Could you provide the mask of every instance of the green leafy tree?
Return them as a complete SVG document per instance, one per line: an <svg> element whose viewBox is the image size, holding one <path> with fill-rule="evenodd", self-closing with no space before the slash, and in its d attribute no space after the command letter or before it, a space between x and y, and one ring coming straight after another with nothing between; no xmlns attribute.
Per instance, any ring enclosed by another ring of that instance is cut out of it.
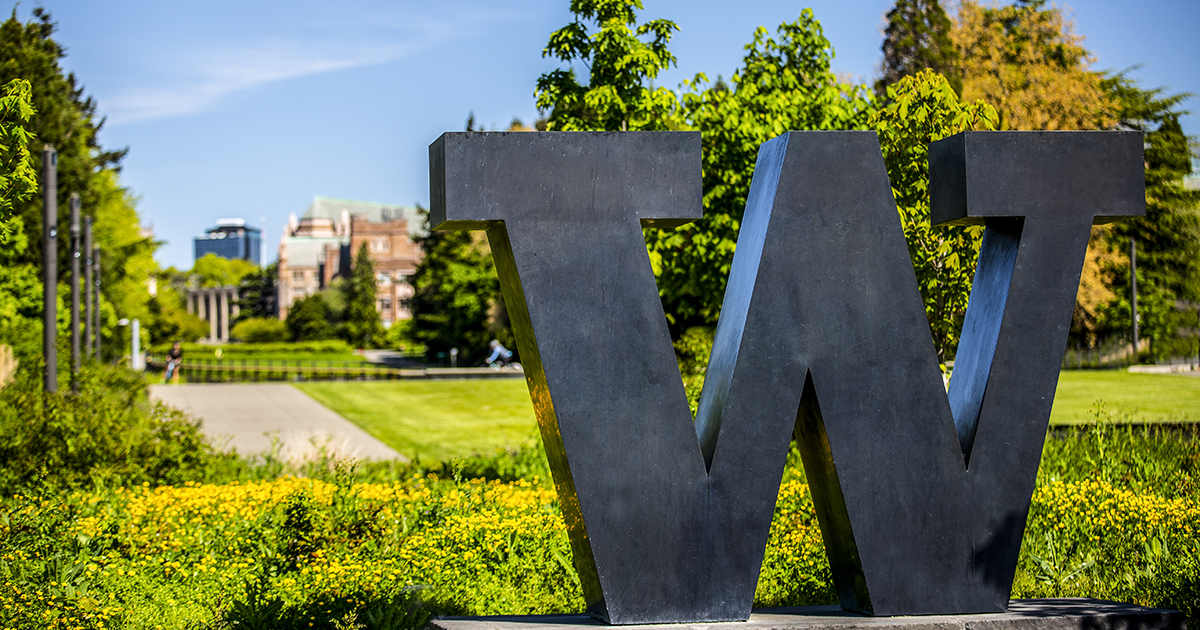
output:
<svg viewBox="0 0 1200 630"><path fill-rule="evenodd" d="M27 80L13 79L0 88L0 242L7 243L9 235L15 230L12 224L13 204L30 200L37 189L36 173L28 146L34 136L25 129L35 111L32 104L31 86Z"/></svg>
<svg viewBox="0 0 1200 630"><path fill-rule="evenodd" d="M887 25L882 46L883 58L880 79L874 84L877 97L886 98L886 88L904 78L927 68L944 76L957 93L961 93L961 83L956 66L957 54L950 36L952 24L938 0L896 0L895 6L886 14Z"/></svg>
<svg viewBox="0 0 1200 630"><path fill-rule="evenodd" d="M992 130L998 123L996 110L983 102L962 103L945 77L924 69L887 87L887 105L871 117L871 125L877 131L904 232L940 361L952 360L957 347L975 268L983 228L955 226L935 227L930 226L928 163L928 147L932 142L966 130Z"/></svg>
<svg viewBox="0 0 1200 630"><path fill-rule="evenodd" d="M148 316L144 321L150 343L155 345L177 342L193 342L208 335L210 331L210 325L198 316L187 311L184 305L184 298L170 284L161 284L157 296L148 302Z"/></svg>
<svg viewBox="0 0 1200 630"><path fill-rule="evenodd" d="M213 253L209 253L196 260L190 273L189 282L196 287L217 287L240 284L243 279L260 271L258 265L251 261L239 259L231 259L219 256Z"/></svg>
<svg viewBox="0 0 1200 630"><path fill-rule="evenodd" d="M710 86L702 73L686 84L690 90L681 97L682 115L688 127L701 131L703 152L704 218L674 230L647 230L647 239L666 314L676 335L691 326L716 325L760 143L791 130L840 130L865 128L872 108L867 88L839 82L829 68L834 52L812 10L804 9L796 21L781 24L772 38L764 27L756 30L753 41L747 45L742 67L731 77L730 86L719 80Z"/></svg>
<svg viewBox="0 0 1200 630"><path fill-rule="evenodd" d="M671 21L659 19L637 25L636 11L643 8L641 0L571 0L570 9L577 19L553 33L543 53L565 62L585 64L590 70L588 85L580 84L572 68L560 68L541 76L537 83L536 97L538 108L549 113L545 129L569 131L590 130L657 130L669 128L668 119L676 106L675 93L668 89L651 85L659 72L673 65L676 58L666 49L672 33L679 28ZM597 28L591 33L586 22L593 22Z"/></svg>
<svg viewBox="0 0 1200 630"><path fill-rule="evenodd" d="M296 302L290 309L285 323L292 341L313 341L331 339L335 337L335 330L331 318L329 308L322 293L316 293Z"/></svg>
<svg viewBox="0 0 1200 630"><path fill-rule="evenodd" d="M374 266L369 254L368 244L364 242L360 247L353 262L351 274L344 284L346 297L341 328L342 336L351 344L361 348L378 346L384 343L385 334L376 305L377 291Z"/></svg>
<svg viewBox="0 0 1200 630"><path fill-rule="evenodd" d="M420 242L425 255L410 279L415 292L412 301L412 319L408 333L414 341L425 345L427 358L434 361L439 353L448 353L451 348L459 348L459 365L469 365L485 358L489 339L496 338L512 349L512 336L505 321L496 316L503 301L492 258L483 233L462 231L432 232Z"/></svg>

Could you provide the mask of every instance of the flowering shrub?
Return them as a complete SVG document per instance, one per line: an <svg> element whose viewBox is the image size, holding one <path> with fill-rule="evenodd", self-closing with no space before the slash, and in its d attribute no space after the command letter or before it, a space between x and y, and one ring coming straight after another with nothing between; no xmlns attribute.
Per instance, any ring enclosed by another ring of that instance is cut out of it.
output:
<svg viewBox="0 0 1200 630"><path fill-rule="evenodd" d="M419 628L430 614L539 614L583 611L584 603L554 490L538 480L499 481L446 479L433 475L411 475L396 481L367 483L342 471L320 479L286 476L266 481L150 486L14 497L0 503L0 628L280 628ZM1086 431L1049 441L1031 508L1014 588L1014 597L1090 596L1183 609L1194 624L1200 605L1200 509L1191 479L1200 460L1196 440L1178 435L1126 434L1119 440ZM781 485L756 594L756 606L832 604L836 599L809 490L794 458ZM1113 461L1102 466L1093 456L1099 451ZM1068 466L1063 453L1077 459Z"/></svg>

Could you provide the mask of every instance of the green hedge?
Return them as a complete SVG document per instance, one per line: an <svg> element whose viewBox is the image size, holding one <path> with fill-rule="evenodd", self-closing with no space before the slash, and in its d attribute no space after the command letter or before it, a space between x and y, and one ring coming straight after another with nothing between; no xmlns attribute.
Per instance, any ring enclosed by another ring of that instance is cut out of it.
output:
<svg viewBox="0 0 1200 630"><path fill-rule="evenodd" d="M232 357L249 357L267 355L290 354L339 355L351 354L355 350L344 340L328 340L301 342L208 344L188 343L181 344L185 356L211 356L219 348L225 358ZM163 357L170 349L172 344L161 344L152 348L152 354L156 357Z"/></svg>

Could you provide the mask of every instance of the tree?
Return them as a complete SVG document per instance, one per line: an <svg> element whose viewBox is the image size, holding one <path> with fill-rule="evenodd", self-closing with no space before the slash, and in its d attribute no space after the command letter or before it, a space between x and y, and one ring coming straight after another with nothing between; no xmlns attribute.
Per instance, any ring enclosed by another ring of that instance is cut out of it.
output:
<svg viewBox="0 0 1200 630"><path fill-rule="evenodd" d="M353 262L351 274L344 286L346 297L341 330L343 338L353 345L361 348L378 346L384 343L385 334L376 305L377 293L374 265L370 258L368 245L364 242L360 247Z"/></svg>
<svg viewBox="0 0 1200 630"><path fill-rule="evenodd" d="M330 339L335 337L333 324L330 319L329 309L322 294L316 293L296 302L290 309L285 323L292 341L312 341Z"/></svg>
<svg viewBox="0 0 1200 630"><path fill-rule="evenodd" d="M161 284L157 296L148 303L148 315L145 320L145 327L150 343L155 345L177 342L193 342L210 334L210 327L208 323L196 315L188 312L184 306L184 299L170 284Z"/></svg>
<svg viewBox="0 0 1200 630"><path fill-rule="evenodd" d="M30 199L37 190L36 172L27 146L33 137L25 128L35 111L32 104L31 87L28 81L21 79L13 79L0 88L0 242L7 242L15 227L12 223L13 205Z"/></svg>
<svg viewBox="0 0 1200 630"><path fill-rule="evenodd" d="M995 107L1000 117L1000 128L1008 130L1067 130L1112 128L1114 105L1102 85L1103 75L1089 69L1095 58L1082 45L1083 38L1075 34L1072 23L1058 7L1045 7L1045 0L1028 0L1005 6L984 6L973 0L962 0L951 36L958 56L962 79L962 99L969 101L981 100Z"/></svg>
<svg viewBox="0 0 1200 630"><path fill-rule="evenodd" d="M929 69L944 76L956 93L961 93L962 85L957 69L957 55L950 37L951 21L937 0L898 0L886 16L887 21L882 48L883 56L880 79L875 83L875 93L881 99L886 97L886 88L904 77L913 75L922 70Z"/></svg>
<svg viewBox="0 0 1200 630"><path fill-rule="evenodd" d="M189 275L189 281L195 288L206 287L217 287L240 284L243 279L260 271L258 265L248 260L224 258L211 252L196 260Z"/></svg>
<svg viewBox="0 0 1200 630"><path fill-rule="evenodd" d="M94 176L97 172L117 168L127 150L105 151L99 146L96 135L102 124L95 121L97 104L90 97L86 97L74 74L64 74L58 62L65 56L65 49L52 38L56 26L47 10L36 6L32 12L34 19L26 25L17 20L15 8L11 17L0 25L0 85L15 79L24 79L32 85L32 101L37 104L37 111L30 119L29 131L42 143L54 146L58 156L59 223L64 226L69 217L68 197L73 192L80 193L83 207L89 214L97 205ZM14 213L21 217L28 234L40 234L42 229L42 196L36 195L14 205ZM34 239L20 257L20 262L41 264L42 246L39 239ZM59 230L60 270L69 266L68 230ZM116 269L122 266L123 260L112 260ZM40 144L32 150L39 154Z"/></svg>
<svg viewBox="0 0 1200 630"><path fill-rule="evenodd" d="M940 361L953 359L957 347L974 273L982 231L980 227L930 226L928 163L928 147L934 141L967 130L992 130L997 124L997 110L982 102L966 103L959 101L947 79L929 70L924 70L887 87L887 105L872 117L871 124L878 134L889 177Z"/></svg>
<svg viewBox="0 0 1200 630"><path fill-rule="evenodd" d="M568 63L579 62L590 67L589 83L585 86L579 83L572 69L557 69L538 78L536 94L538 108L549 113L545 129L569 131L590 130L659 130L668 128L667 120L676 105L675 94L668 89L651 85L659 72L674 64L676 58L666 49L672 33L679 29L672 21L659 19L637 25L636 11L643 8L641 0L572 0L570 8L576 20L552 34L543 54ZM594 22L599 29L590 35L585 21Z"/></svg>
<svg viewBox="0 0 1200 630"><path fill-rule="evenodd" d="M1181 326L1194 326L1194 313L1183 314L1176 309L1176 300L1200 301L1200 191L1187 188L1183 179L1192 172L1193 140L1184 134L1179 123L1180 105L1190 94L1166 95L1164 88L1145 90L1128 77L1128 71L1109 77L1104 84L1120 107L1118 114L1122 127L1142 131L1145 135L1146 216L1116 223L1109 232L1109 248L1127 251L1130 237L1137 241L1139 306L1143 337L1151 340L1151 353L1154 358L1164 358L1174 353L1190 353L1190 340L1181 339L1178 330ZM1110 334L1122 335L1129 330L1131 316L1128 266L1118 265L1109 270L1116 298L1110 305L1100 327Z"/></svg>
<svg viewBox="0 0 1200 630"><path fill-rule="evenodd" d="M867 88L839 82L829 68L833 50L811 10L805 8L796 21L780 24L773 39L765 28L758 28L747 46L742 68L733 75L729 86L719 80L710 86L703 73L685 84L689 91L680 96L685 126L701 131L703 152L704 218L671 231L647 230L647 239L665 310L675 336L692 326L716 325L760 143L791 130L840 130L865 128L872 106Z"/></svg>
<svg viewBox="0 0 1200 630"><path fill-rule="evenodd" d="M242 277L238 303L239 309L238 321L254 318L274 318L278 316L277 298L278 262L273 262L265 267Z"/></svg>
<svg viewBox="0 0 1200 630"><path fill-rule="evenodd" d="M414 290L410 334L414 341L425 345L427 357L431 360L453 348L459 348L459 364L467 365L485 358L489 339L496 338L511 349L513 339L505 318L499 318L503 302L491 254L482 232L451 231L445 232L431 231L419 242L425 255L410 279ZM427 222L429 213L422 211Z"/></svg>
<svg viewBox="0 0 1200 630"><path fill-rule="evenodd" d="M101 336L108 345L125 335L116 328L118 317L149 319L151 315L147 282L157 268L152 256L158 244L142 234L133 194L119 184L117 168L126 151L104 151L97 142L96 102L85 96L74 75L64 73L59 64L65 50L52 37L56 27L45 8L34 8L34 19L25 25L17 20L15 10L9 19L0 24L0 86L17 79L28 81L37 111L30 116L27 130L38 142L25 147L37 155L45 142L57 149L59 278L66 278L70 255L68 226L70 207L68 201L71 192L80 194L84 213L94 218L94 239L102 251ZM42 194L14 200L8 245L0 249L0 267L12 270L28 267L29 271L10 276L37 275L44 245L38 236L42 230ZM18 285L8 292L25 290Z"/></svg>

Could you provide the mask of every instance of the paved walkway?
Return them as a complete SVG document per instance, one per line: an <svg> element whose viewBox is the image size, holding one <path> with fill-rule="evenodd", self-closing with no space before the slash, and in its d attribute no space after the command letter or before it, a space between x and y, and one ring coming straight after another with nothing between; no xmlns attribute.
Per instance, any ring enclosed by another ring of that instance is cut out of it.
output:
<svg viewBox="0 0 1200 630"><path fill-rule="evenodd" d="M239 453L246 454L269 452L271 445L271 436L277 434L282 443L282 456L287 459L307 459L317 452L313 442L326 444L327 451L338 455L363 459L405 459L402 455L288 383L235 384L150 385L150 396L203 419L202 431L220 446L236 448Z"/></svg>

